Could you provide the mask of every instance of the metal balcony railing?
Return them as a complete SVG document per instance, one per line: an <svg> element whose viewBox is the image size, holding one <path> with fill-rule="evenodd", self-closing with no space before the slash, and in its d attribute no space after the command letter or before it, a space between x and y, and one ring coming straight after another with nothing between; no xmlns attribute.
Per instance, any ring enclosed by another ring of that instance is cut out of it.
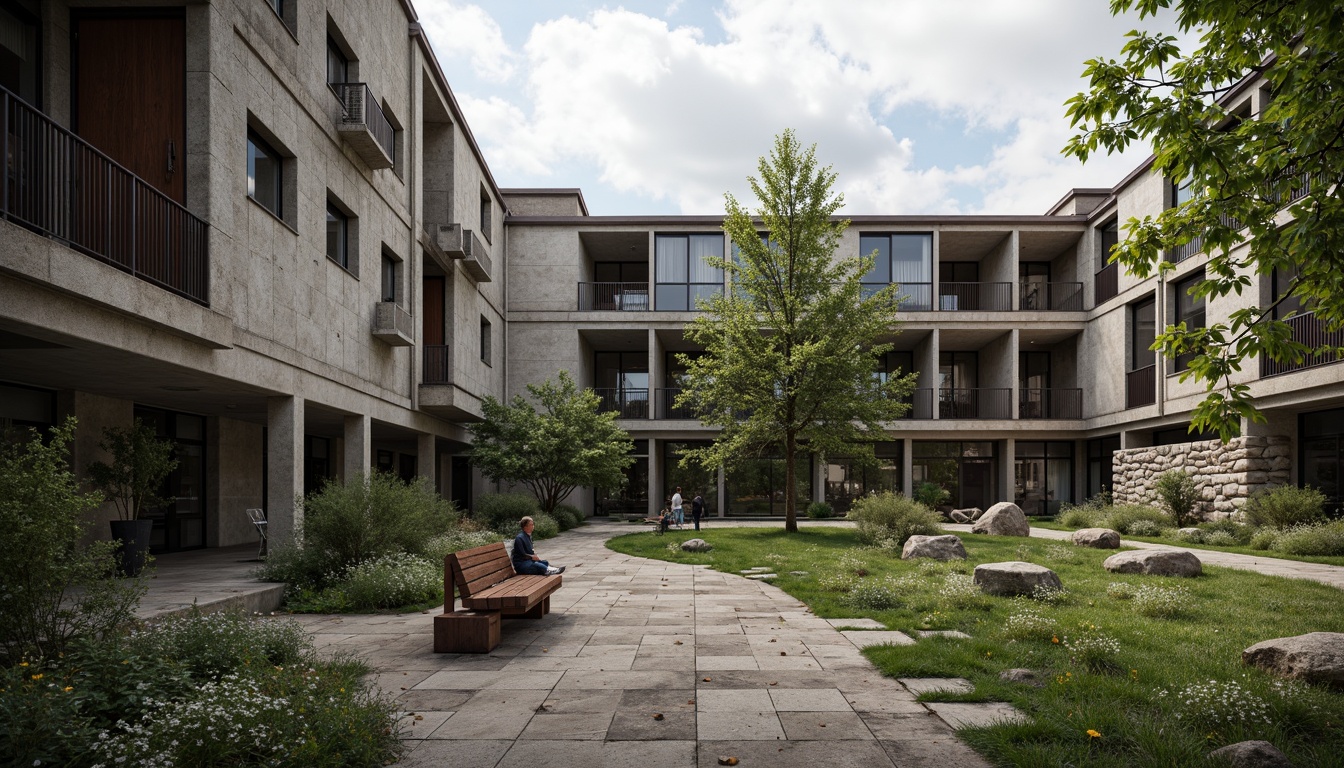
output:
<svg viewBox="0 0 1344 768"><path fill-rule="evenodd" d="M932 419L934 410L934 390L930 388L918 388L913 390L906 401L910 406L901 418L905 419L924 420Z"/></svg>
<svg viewBox="0 0 1344 768"><path fill-rule="evenodd" d="M649 300L649 284L645 282L581 282L577 284L578 294L578 311L649 311L651 308Z"/></svg>
<svg viewBox="0 0 1344 768"><path fill-rule="evenodd" d="M645 388L640 389L626 388L598 388L593 391L598 395L601 401L600 407L601 411L615 411L622 419L649 419L649 390Z"/></svg>
<svg viewBox="0 0 1344 768"><path fill-rule="evenodd" d="M1291 330L1291 339L1312 348L1324 346L1344 347L1344 329L1329 330L1324 322L1315 316L1314 312L1307 312L1290 317L1283 321L1288 324ZM1279 362L1267 357L1261 357L1261 377L1266 378L1304 369L1339 362L1341 358L1337 355L1323 354L1308 354L1299 362L1285 361Z"/></svg>
<svg viewBox="0 0 1344 768"><path fill-rule="evenodd" d="M1024 388L1019 390L1019 419L1082 419L1082 390L1073 388Z"/></svg>
<svg viewBox="0 0 1344 768"><path fill-rule="evenodd" d="M488 248L481 240L477 233L469 230L464 230L464 252L463 265L469 273L478 281L490 281L493 268Z"/></svg>
<svg viewBox="0 0 1344 768"><path fill-rule="evenodd" d="M452 383L450 345L424 345L423 350L424 359L422 373L422 384L447 384Z"/></svg>
<svg viewBox="0 0 1344 768"><path fill-rule="evenodd" d="M209 305L208 224L97 149L8 91L0 88L3 104L0 156L6 160L6 179L0 198L0 212L7 219L43 235L63 241L73 249L117 267L138 278L203 305Z"/></svg>
<svg viewBox="0 0 1344 768"><path fill-rule="evenodd" d="M1118 295L1118 278L1120 269L1118 263L1111 263L1095 274L1095 305L1099 305L1108 300Z"/></svg>
<svg viewBox="0 0 1344 768"><path fill-rule="evenodd" d="M1153 404L1156 400L1156 364L1129 371L1126 375L1126 408L1134 408Z"/></svg>
<svg viewBox="0 0 1344 768"><path fill-rule="evenodd" d="M662 388L654 390L657 396L657 410L654 418L661 419L677 419L694 420L699 419L692 408L675 406L675 401L682 391L682 388Z"/></svg>
<svg viewBox="0 0 1344 768"><path fill-rule="evenodd" d="M1080 311L1084 310L1083 293L1083 285L1079 282L1052 282L1048 283L1020 283L1020 309L1024 311Z"/></svg>
<svg viewBox="0 0 1344 768"><path fill-rule="evenodd" d="M938 397L939 419L1012 419L1011 398L1011 389L1001 388L977 388L975 389L938 389Z"/></svg>
<svg viewBox="0 0 1344 768"><path fill-rule="evenodd" d="M338 129L345 137L370 167L375 169L392 167L395 159L395 130L366 83L334 83L330 84L340 104L342 115Z"/></svg>
<svg viewBox="0 0 1344 768"><path fill-rule="evenodd" d="M938 309L942 311L1010 311L1012 283L982 283L945 282L939 284L939 302Z"/></svg>

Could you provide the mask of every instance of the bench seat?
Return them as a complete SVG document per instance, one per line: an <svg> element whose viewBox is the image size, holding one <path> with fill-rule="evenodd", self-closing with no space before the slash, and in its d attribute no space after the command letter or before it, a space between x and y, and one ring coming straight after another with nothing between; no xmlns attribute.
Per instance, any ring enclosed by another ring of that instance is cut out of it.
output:
<svg viewBox="0 0 1344 768"><path fill-rule="evenodd" d="M490 652L499 642L498 620L500 616L533 619L540 618L550 611L550 595L562 586L562 575L520 575L515 572L505 545L501 542L448 554L445 558L445 607L443 615L435 617L435 652ZM454 611L454 589L464 610Z"/></svg>

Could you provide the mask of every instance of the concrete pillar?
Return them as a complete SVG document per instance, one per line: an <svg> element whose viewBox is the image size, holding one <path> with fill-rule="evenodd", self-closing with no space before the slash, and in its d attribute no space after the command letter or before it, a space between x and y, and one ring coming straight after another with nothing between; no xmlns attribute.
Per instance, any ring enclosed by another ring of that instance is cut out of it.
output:
<svg viewBox="0 0 1344 768"><path fill-rule="evenodd" d="M814 455L812 478L812 502L817 503L825 503L825 486L827 466L827 460L822 454L816 453Z"/></svg>
<svg viewBox="0 0 1344 768"><path fill-rule="evenodd" d="M1005 469L1000 474L998 484L998 500L1014 502L1016 461L1015 456L1015 438L1006 438L1003 443L1003 458L1000 465Z"/></svg>
<svg viewBox="0 0 1344 768"><path fill-rule="evenodd" d="M436 470L437 466L437 446L435 434L418 434L417 439L417 475L428 479L434 488L438 489Z"/></svg>
<svg viewBox="0 0 1344 768"><path fill-rule="evenodd" d="M649 467L647 483L648 515L652 516L661 510L664 501L662 489L663 483L663 471L664 463L662 453L666 441L650 437L648 441L649 445Z"/></svg>
<svg viewBox="0 0 1344 768"><path fill-rule="evenodd" d="M299 396L281 396L267 398L268 480L266 507L268 519L268 535L272 543L287 543L292 541L297 530L302 524L302 511L296 502L303 495L304 423L305 400Z"/></svg>
<svg viewBox="0 0 1344 768"><path fill-rule="evenodd" d="M366 415L346 415L344 419L344 432L343 461L345 482L349 482L358 475L368 475L371 467L371 418Z"/></svg>
<svg viewBox="0 0 1344 768"><path fill-rule="evenodd" d="M906 498L913 498L913 490L914 486L913 477L913 440L909 438L902 438L902 467L901 474L903 487L901 491Z"/></svg>
<svg viewBox="0 0 1344 768"><path fill-rule="evenodd" d="M726 472L721 466L717 471L717 488L716 490L718 498L718 517L722 518L726 516L726 505L727 501L726 484L725 482Z"/></svg>

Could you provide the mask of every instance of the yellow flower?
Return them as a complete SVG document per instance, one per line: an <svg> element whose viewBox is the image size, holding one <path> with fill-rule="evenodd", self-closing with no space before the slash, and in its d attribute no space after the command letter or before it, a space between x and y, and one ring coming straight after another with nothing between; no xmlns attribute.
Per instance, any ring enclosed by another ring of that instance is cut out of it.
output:
<svg viewBox="0 0 1344 768"><path fill-rule="evenodd" d="M1057 644L1060 642L1060 641L1057 635L1052 635L1052 643Z"/></svg>
<svg viewBox="0 0 1344 768"><path fill-rule="evenodd" d="M1099 738L1103 735L1097 731L1089 728L1086 732L1089 737L1094 739Z"/></svg>
<svg viewBox="0 0 1344 768"><path fill-rule="evenodd" d="M44 675L40 673L38 674L32 675L31 679L35 681L43 679Z"/></svg>
<svg viewBox="0 0 1344 768"><path fill-rule="evenodd" d="M1138 669L1131 669L1130 673L1131 679L1137 681L1139 676Z"/></svg>
<svg viewBox="0 0 1344 768"><path fill-rule="evenodd" d="M986 657L988 658L992 658L992 652L986 652Z"/></svg>
<svg viewBox="0 0 1344 768"><path fill-rule="evenodd" d="M22 667L28 667L30 663L26 662L20 662L19 666Z"/></svg>
<svg viewBox="0 0 1344 768"><path fill-rule="evenodd" d="M67 686L62 690L65 692L70 692L73 690L73 686Z"/></svg>

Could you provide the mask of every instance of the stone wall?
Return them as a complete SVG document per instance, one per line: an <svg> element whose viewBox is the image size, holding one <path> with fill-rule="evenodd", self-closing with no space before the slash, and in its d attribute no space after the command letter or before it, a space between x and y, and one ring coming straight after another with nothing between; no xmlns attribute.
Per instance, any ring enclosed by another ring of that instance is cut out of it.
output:
<svg viewBox="0 0 1344 768"><path fill-rule="evenodd" d="M1152 490L1158 476L1170 470L1185 470L1193 476L1202 496L1198 513L1209 519L1229 516L1239 510L1252 493L1263 488L1288 484L1290 480L1290 442L1287 437L1273 436L1238 437L1225 444L1215 440L1116 451L1113 456L1114 485L1113 498L1115 503L1150 503L1154 497Z"/></svg>

